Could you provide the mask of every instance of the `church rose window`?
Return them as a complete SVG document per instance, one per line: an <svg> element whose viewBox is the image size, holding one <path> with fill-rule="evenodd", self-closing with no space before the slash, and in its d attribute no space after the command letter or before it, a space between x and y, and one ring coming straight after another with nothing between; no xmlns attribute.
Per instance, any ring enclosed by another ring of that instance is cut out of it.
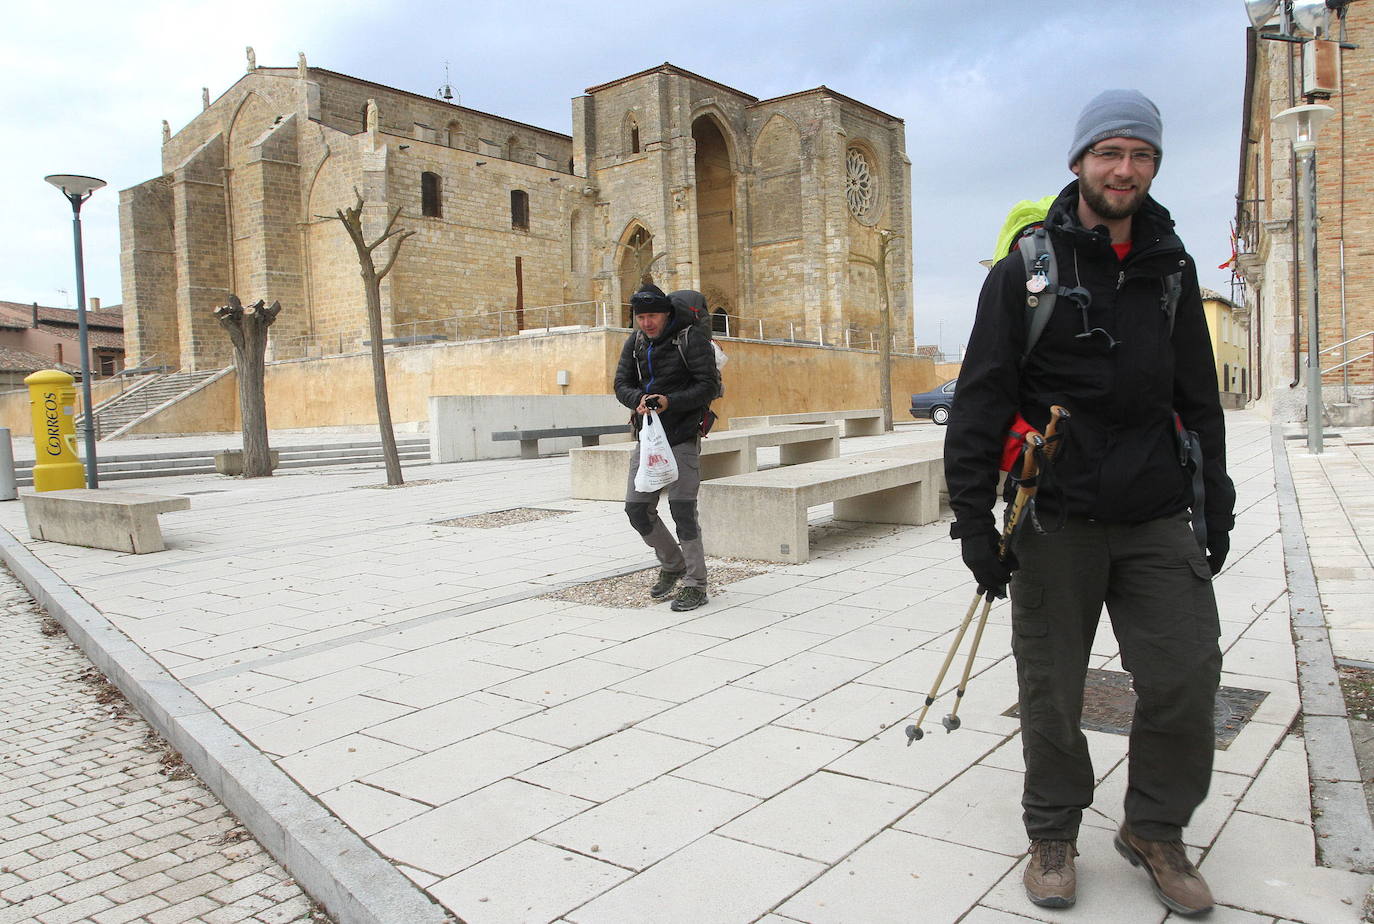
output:
<svg viewBox="0 0 1374 924"><path fill-rule="evenodd" d="M875 198L875 181L868 159L862 150L852 147L847 150L846 165L846 195L850 212L860 220L868 219L874 210Z"/></svg>

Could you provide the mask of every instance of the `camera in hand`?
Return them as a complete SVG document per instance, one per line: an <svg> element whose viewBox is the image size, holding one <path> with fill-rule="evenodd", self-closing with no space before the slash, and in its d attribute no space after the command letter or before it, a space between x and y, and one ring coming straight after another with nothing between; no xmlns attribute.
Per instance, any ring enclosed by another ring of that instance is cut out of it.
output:
<svg viewBox="0 0 1374 924"><path fill-rule="evenodd" d="M659 410L660 406L659 398L656 396L645 397L645 405L647 409L656 411Z"/></svg>

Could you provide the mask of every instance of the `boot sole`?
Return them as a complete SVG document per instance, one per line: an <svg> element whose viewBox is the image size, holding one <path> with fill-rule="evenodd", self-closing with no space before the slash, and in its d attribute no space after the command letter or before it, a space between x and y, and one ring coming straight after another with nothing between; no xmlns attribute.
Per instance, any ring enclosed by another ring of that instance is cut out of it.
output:
<svg viewBox="0 0 1374 924"><path fill-rule="evenodd" d="M1038 898L1031 894L1030 889L1025 889L1026 895L1031 903L1039 907L1052 908L1067 908L1072 907L1075 903L1076 897L1069 897L1053 896L1042 898Z"/></svg>
<svg viewBox="0 0 1374 924"><path fill-rule="evenodd" d="M1118 833L1114 838L1114 845L1119 854L1133 866L1143 868L1149 877L1154 894L1161 902L1172 911L1182 916L1191 916L1200 915L1212 910L1213 906L1209 905L1201 908L1189 908L1166 895L1159 886L1154 872L1150 864L1143 859L1137 851L1124 841Z"/></svg>

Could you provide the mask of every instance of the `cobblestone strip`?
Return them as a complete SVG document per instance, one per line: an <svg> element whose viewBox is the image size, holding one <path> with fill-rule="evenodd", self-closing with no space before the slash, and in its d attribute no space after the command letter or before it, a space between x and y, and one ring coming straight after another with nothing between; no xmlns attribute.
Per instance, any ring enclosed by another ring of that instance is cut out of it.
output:
<svg viewBox="0 0 1374 924"><path fill-rule="evenodd" d="M0 832L0 924L32 920L46 924L83 921L111 924L132 921L174 924L178 922L324 922L329 920L125 701L7 571L0 568Z"/></svg>

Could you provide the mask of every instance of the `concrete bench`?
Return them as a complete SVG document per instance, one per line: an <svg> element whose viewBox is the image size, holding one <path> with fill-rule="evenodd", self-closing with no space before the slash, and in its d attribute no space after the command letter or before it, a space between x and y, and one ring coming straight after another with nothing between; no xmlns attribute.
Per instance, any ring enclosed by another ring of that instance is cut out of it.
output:
<svg viewBox="0 0 1374 924"><path fill-rule="evenodd" d="M906 455L862 454L818 461L718 479L702 485L699 496L699 515L707 552L712 555L794 563L805 562L809 558L808 508L833 502L835 520L922 525L938 519L943 464L936 451L927 450L923 455L914 452Z"/></svg>
<svg viewBox="0 0 1374 924"><path fill-rule="evenodd" d="M491 432L491 439L495 441L505 441L518 440L520 444L520 458L525 459L539 458L538 445L539 440L567 437L581 437L583 447L599 446L601 436L617 434L625 435L628 431L628 424L562 427Z"/></svg>
<svg viewBox="0 0 1374 924"><path fill-rule="evenodd" d="M838 456L839 427L834 425L800 426L788 425L740 430L715 431L702 440L699 457L702 482L757 470L757 453L760 448L778 447L780 464L785 466ZM623 500L630 461L638 450L637 442L570 450L571 476L571 496L580 499L605 500Z"/></svg>
<svg viewBox="0 0 1374 924"><path fill-rule="evenodd" d="M842 423L844 437L879 435L883 433L883 418L881 409L853 409L849 410L804 412L735 418L730 419L731 430L779 425L821 424Z"/></svg>
<svg viewBox="0 0 1374 924"><path fill-rule="evenodd" d="M165 550L157 514L189 509L191 505L190 497L146 494L111 490L69 489L49 492L26 492L21 494L30 534L33 539L140 554Z"/></svg>

